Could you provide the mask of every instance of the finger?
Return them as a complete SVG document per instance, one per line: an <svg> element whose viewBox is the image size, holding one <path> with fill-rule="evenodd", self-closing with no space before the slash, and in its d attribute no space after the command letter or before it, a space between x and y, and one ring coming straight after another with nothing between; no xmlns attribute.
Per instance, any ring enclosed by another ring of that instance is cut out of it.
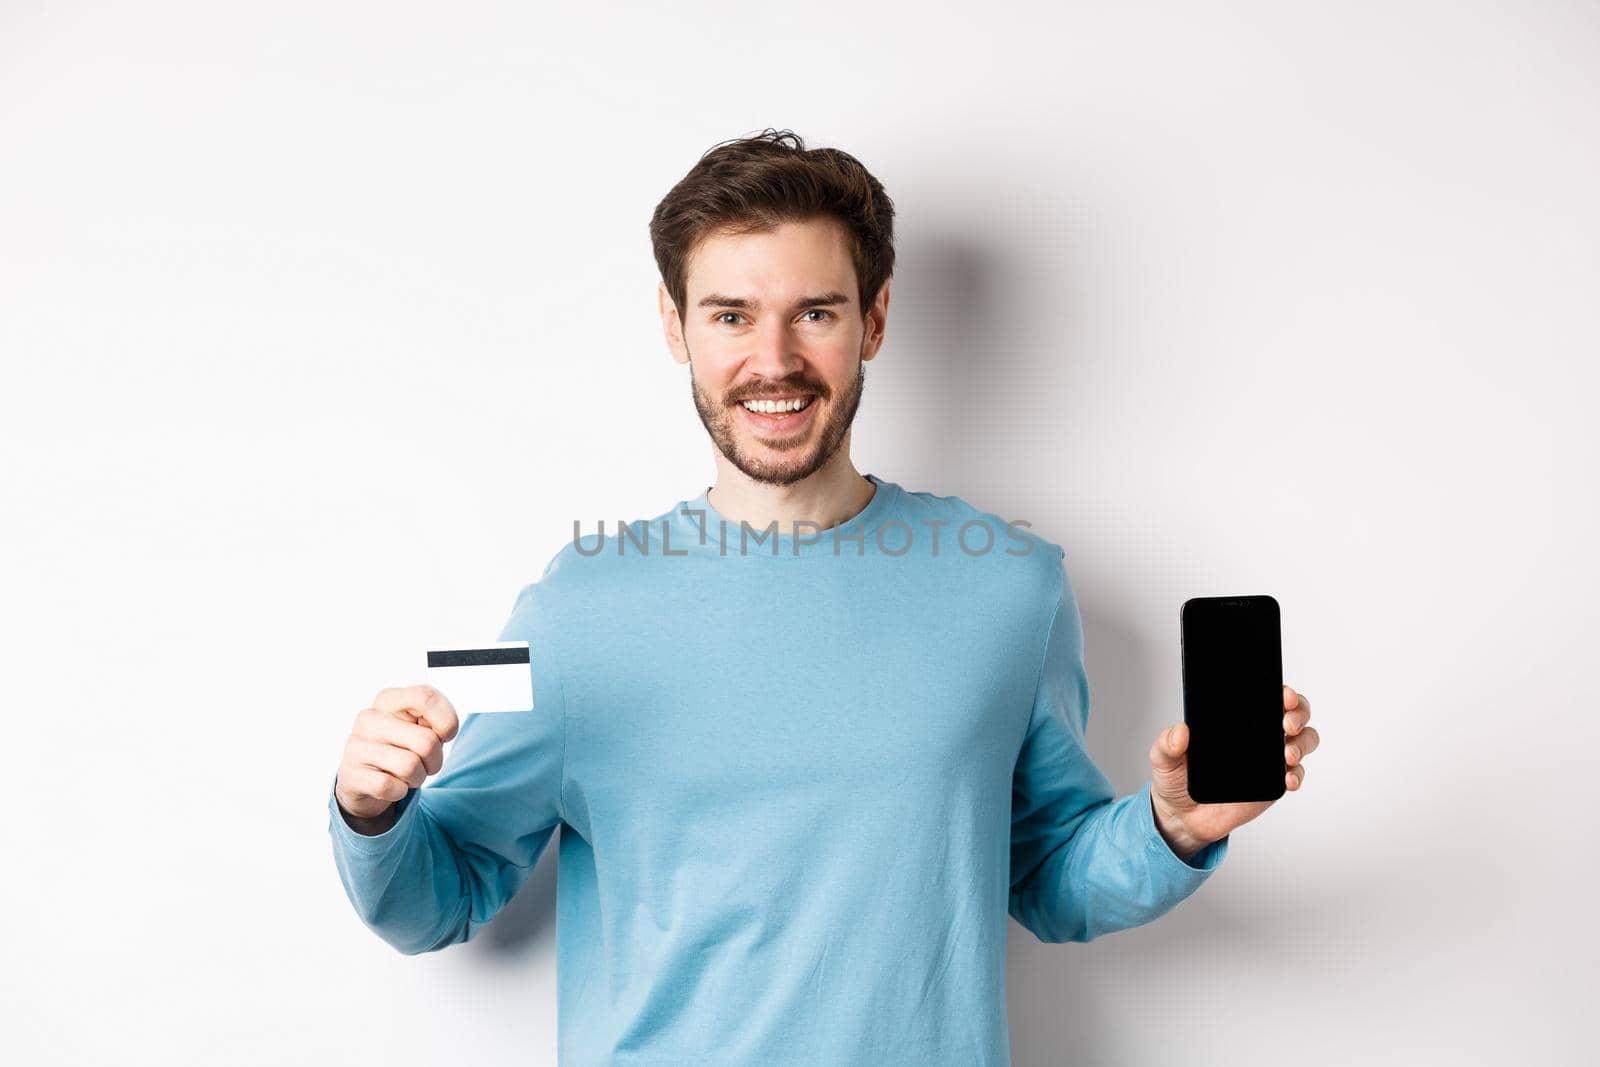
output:
<svg viewBox="0 0 1600 1067"><path fill-rule="evenodd" d="M394 717L372 708L361 717L358 725L357 736L365 740L393 745L411 750L422 759L430 775L439 772L443 761L443 740L428 726Z"/></svg>
<svg viewBox="0 0 1600 1067"><path fill-rule="evenodd" d="M1150 759L1153 767L1160 772L1174 770L1182 765L1189 738L1187 724L1179 723L1170 727L1161 734L1152 745L1150 752Z"/></svg>
<svg viewBox="0 0 1600 1067"><path fill-rule="evenodd" d="M419 788L428 776L421 758L412 750L387 744L372 742L360 742L353 754L362 763L385 773L404 783L411 788Z"/></svg>
<svg viewBox="0 0 1600 1067"><path fill-rule="evenodd" d="M1286 770L1286 788L1291 791L1296 791L1302 786L1305 775L1305 769L1303 765L1298 764Z"/></svg>
<svg viewBox="0 0 1600 1067"><path fill-rule="evenodd" d="M1310 701L1303 695L1297 693L1297 703L1295 707L1285 713L1283 723L1285 733L1291 736L1299 732L1305 727L1311 716Z"/></svg>
<svg viewBox="0 0 1600 1067"><path fill-rule="evenodd" d="M455 736L459 723L457 713L446 697L430 684L405 687L384 689L374 698L373 707L390 715L408 714L426 723L442 740L447 741Z"/></svg>
<svg viewBox="0 0 1600 1067"><path fill-rule="evenodd" d="M378 769L366 764L346 766L339 774L340 785L350 794L369 797L393 803L403 799L409 791L407 784Z"/></svg>
<svg viewBox="0 0 1600 1067"><path fill-rule="evenodd" d="M1286 763L1290 766L1296 765L1317 748L1320 738L1315 728L1306 727L1291 740L1285 747L1285 753Z"/></svg>

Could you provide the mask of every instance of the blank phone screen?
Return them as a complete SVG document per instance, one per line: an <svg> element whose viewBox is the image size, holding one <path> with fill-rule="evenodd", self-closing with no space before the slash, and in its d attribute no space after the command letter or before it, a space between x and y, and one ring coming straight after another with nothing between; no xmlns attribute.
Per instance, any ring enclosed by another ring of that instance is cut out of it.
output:
<svg viewBox="0 0 1600 1067"><path fill-rule="evenodd" d="M1188 770L1189 794L1199 803L1271 800L1283 795L1285 775L1280 614L1276 600L1269 596L1195 598L1185 603L1181 617L1185 723L1189 726Z"/></svg>

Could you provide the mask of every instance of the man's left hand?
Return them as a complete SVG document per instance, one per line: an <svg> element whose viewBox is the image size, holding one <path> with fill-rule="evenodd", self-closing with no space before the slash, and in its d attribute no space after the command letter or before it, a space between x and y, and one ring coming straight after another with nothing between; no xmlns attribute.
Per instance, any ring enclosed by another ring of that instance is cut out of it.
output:
<svg viewBox="0 0 1600 1067"><path fill-rule="evenodd" d="M1256 818L1277 801L1209 804L1196 803L1188 794L1186 753L1189 740L1188 726L1180 722L1164 731L1151 747L1152 780L1151 797L1155 824L1176 855L1188 861L1205 846L1228 835L1234 829ZM1300 790L1305 778L1304 759L1319 746L1319 733L1308 725L1311 712L1310 700L1287 685L1283 686L1286 777L1285 784L1287 791Z"/></svg>

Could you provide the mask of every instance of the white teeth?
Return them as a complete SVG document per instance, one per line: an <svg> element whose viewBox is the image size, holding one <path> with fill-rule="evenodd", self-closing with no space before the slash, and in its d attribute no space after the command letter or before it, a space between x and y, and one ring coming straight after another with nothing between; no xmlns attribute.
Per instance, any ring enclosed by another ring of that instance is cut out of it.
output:
<svg viewBox="0 0 1600 1067"><path fill-rule="evenodd" d="M744 407L748 410L764 413L774 413L794 411L800 410L808 404L812 398L807 397L788 401L759 400L742 402Z"/></svg>

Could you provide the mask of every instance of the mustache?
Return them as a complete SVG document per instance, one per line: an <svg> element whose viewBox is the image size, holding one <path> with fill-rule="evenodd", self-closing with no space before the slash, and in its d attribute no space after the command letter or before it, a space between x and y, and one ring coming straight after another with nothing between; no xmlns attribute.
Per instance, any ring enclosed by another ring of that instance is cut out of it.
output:
<svg viewBox="0 0 1600 1067"><path fill-rule="evenodd" d="M730 397L727 403L735 404L750 400L774 399L787 398L799 395L821 398L825 396L824 391L819 387L798 383L790 387L760 392L749 392Z"/></svg>

